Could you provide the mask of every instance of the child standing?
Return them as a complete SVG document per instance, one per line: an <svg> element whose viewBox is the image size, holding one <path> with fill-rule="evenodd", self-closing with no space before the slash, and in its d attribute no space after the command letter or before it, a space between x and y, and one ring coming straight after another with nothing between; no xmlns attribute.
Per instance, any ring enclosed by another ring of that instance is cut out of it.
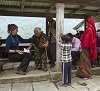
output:
<svg viewBox="0 0 100 91"><path fill-rule="evenodd" d="M61 49L61 54L62 68L62 83L59 84L62 86L67 86L65 85L70 86L71 86L71 77L72 63L71 52L72 44L70 42L70 36L66 35L62 35L61 38L62 42L59 42L59 45ZM68 74L68 83L66 83L67 77Z"/></svg>

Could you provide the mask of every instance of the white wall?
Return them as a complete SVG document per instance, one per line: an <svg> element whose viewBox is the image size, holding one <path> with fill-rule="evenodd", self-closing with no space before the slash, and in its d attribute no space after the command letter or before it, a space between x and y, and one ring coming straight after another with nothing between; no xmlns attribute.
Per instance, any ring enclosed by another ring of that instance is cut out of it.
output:
<svg viewBox="0 0 100 91"><path fill-rule="evenodd" d="M97 22L96 24L95 22L96 30L100 30L100 22ZM84 24L81 25L83 26L81 26L77 29L78 31L83 30L84 32Z"/></svg>
<svg viewBox="0 0 100 91"><path fill-rule="evenodd" d="M97 22L96 24L95 22L96 30L100 30L100 22Z"/></svg>
<svg viewBox="0 0 100 91"><path fill-rule="evenodd" d="M79 31L84 31L84 24L81 25L83 26L81 26L76 30Z"/></svg>

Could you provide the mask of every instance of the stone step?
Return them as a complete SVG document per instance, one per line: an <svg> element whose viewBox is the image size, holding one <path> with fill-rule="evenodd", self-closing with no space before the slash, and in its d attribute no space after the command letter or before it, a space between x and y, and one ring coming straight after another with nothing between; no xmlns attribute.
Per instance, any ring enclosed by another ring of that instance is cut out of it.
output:
<svg viewBox="0 0 100 91"><path fill-rule="evenodd" d="M24 82L35 82L40 81L53 80L51 81L58 80L56 81L61 80L61 79L62 75L61 77L62 73L60 72L53 72L49 73L51 74L50 76L48 71L46 72L38 70L33 70L33 69L29 71L26 75L23 75L15 74L16 69L15 71L15 69L13 70L5 70L3 74L1 74L0 81L0 83L7 83L5 84L9 83ZM100 67L97 67L92 69L92 74L99 74L100 72ZM72 77L76 77L76 70L73 70L72 73Z"/></svg>
<svg viewBox="0 0 100 91"><path fill-rule="evenodd" d="M45 81L37 82L20 83L14 83L4 84L0 84L0 91L100 91L100 83L99 85L100 81L100 80L97 79L100 79L100 74L97 75L92 75L92 79L85 80L82 78L76 77L72 78L72 82L71 86L68 86L64 87L66 86L61 86L57 83L59 83L59 81L55 81L51 82L49 80Z"/></svg>
<svg viewBox="0 0 100 91"><path fill-rule="evenodd" d="M0 91L58 91L58 90L54 84L52 83L54 82L46 81L41 81L43 82L28 83L18 83L4 84L0 84Z"/></svg>

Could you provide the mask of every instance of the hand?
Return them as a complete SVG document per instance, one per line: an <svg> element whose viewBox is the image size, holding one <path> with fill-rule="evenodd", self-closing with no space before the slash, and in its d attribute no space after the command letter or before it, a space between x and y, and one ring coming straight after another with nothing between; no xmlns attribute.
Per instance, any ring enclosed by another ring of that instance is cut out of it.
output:
<svg viewBox="0 0 100 91"><path fill-rule="evenodd" d="M63 34L64 33L60 33L59 37L60 35L60 38Z"/></svg>
<svg viewBox="0 0 100 91"><path fill-rule="evenodd" d="M18 51L18 54L23 54L23 52L22 51Z"/></svg>
<svg viewBox="0 0 100 91"><path fill-rule="evenodd" d="M49 44L46 44L42 45L46 48L48 45Z"/></svg>
<svg viewBox="0 0 100 91"><path fill-rule="evenodd" d="M28 50L30 50L29 46L27 49Z"/></svg>

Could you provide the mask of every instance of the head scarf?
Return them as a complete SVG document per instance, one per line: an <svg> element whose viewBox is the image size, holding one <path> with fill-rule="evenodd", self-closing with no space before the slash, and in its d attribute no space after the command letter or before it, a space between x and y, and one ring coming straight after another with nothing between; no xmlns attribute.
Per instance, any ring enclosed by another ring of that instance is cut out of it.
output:
<svg viewBox="0 0 100 91"><path fill-rule="evenodd" d="M93 35L94 40L96 37L96 29L95 25L94 20L93 18L87 18L88 26L89 27L93 28L92 29Z"/></svg>

